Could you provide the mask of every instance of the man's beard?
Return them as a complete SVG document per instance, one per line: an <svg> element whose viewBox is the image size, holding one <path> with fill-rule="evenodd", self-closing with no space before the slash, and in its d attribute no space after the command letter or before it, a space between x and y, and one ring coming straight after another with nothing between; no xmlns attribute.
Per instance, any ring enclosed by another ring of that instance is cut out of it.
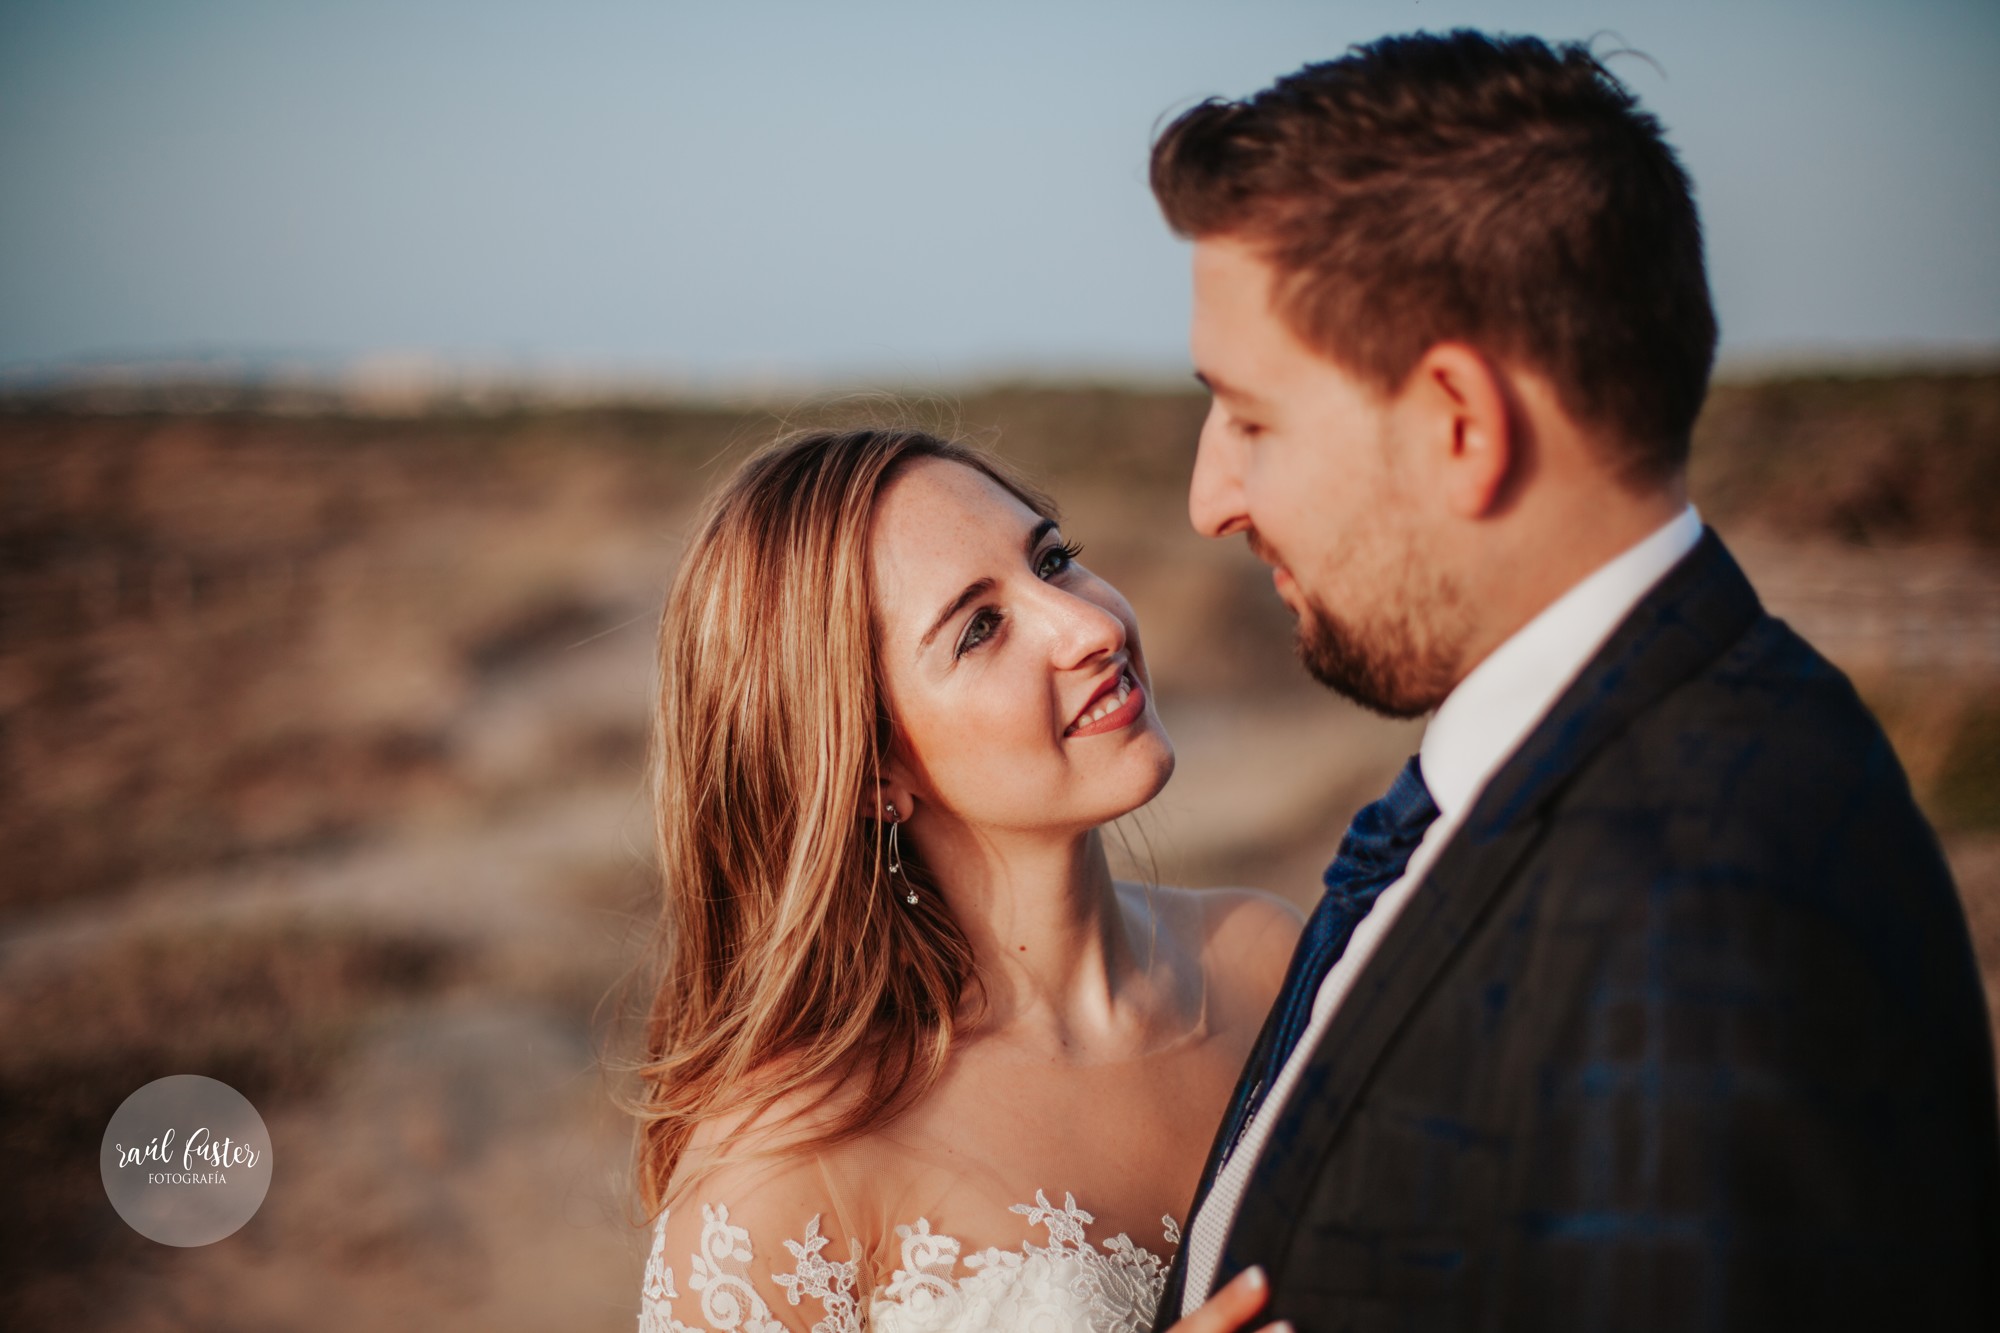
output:
<svg viewBox="0 0 2000 1333"><path fill-rule="evenodd" d="M1454 590L1440 582L1420 598L1407 588L1404 597L1390 600L1403 611L1402 617L1359 628L1339 617L1313 597L1305 597L1307 609L1299 616L1294 647L1304 667L1321 683L1370 710L1395 719L1417 718L1437 707L1457 684L1460 634L1453 633L1462 618Z"/></svg>

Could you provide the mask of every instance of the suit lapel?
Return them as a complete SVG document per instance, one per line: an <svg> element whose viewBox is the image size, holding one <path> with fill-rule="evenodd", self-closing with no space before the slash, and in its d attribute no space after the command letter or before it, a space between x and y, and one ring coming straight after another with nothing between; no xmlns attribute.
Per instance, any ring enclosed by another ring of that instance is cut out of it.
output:
<svg viewBox="0 0 2000 1333"><path fill-rule="evenodd" d="M1192 1201L1186 1214L1190 1230L1208 1196L1224 1162L1247 1121L1251 1100L1259 1090L1251 1072L1264 1067L1278 1027L1280 1007L1274 1004L1267 1016L1233 1092L1230 1103L1212 1144ZM1177 1248L1159 1308L1161 1328L1178 1320L1189 1252L1185 1243ZM1288 971L1287 986L1300 965L1299 953L1296 949Z"/></svg>
<svg viewBox="0 0 2000 1333"><path fill-rule="evenodd" d="M1376 1064L1542 832L1544 808L1588 757L1640 713L1720 655L1760 617L1762 607L1736 564L1712 530L1631 612L1512 756L1486 785L1472 810L1384 938L1316 1046L1279 1117L1249 1181L1217 1275L1217 1286L1251 1263L1263 1263L1274 1279L1320 1161L1350 1114Z"/></svg>

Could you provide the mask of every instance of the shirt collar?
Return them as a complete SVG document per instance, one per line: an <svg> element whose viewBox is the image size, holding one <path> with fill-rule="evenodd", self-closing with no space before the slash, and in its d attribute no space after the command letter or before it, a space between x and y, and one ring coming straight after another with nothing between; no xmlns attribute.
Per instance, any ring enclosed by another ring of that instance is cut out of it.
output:
<svg viewBox="0 0 2000 1333"><path fill-rule="evenodd" d="M1440 705L1419 746L1423 776L1442 817L1452 818L1468 807L1500 764L1516 749L1617 626L1654 585L1698 543L1704 526L1691 504L1676 517L1572 586L1478 664Z"/></svg>

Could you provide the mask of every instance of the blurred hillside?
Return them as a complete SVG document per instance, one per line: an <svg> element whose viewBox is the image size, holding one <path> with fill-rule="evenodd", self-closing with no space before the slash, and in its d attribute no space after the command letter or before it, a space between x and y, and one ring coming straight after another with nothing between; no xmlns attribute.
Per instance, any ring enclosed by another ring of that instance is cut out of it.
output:
<svg viewBox="0 0 2000 1333"><path fill-rule="evenodd" d="M761 407L443 403L404 412L299 395L144 389L11 400L0 406L0 943L0 1132L24 1171L0 1227L9 1328L622 1327L636 1309L639 1239L622 1225L626 1135L597 1062L627 1049L616 986L640 957L648 905L643 759L654 618L692 515L706 489L786 422ZM1699 429L1693 483L1705 516L1732 542L1769 603L1853 674L1887 724L1957 868L1994 996L2000 979L2000 369L1961 373L1779 379L1719 386ZM1239 543L1205 543L1186 528L1182 487L1206 399L1179 392L1016 386L903 405L897 416L986 440L1055 492L1090 565L1122 588L1137 609L1181 767L1162 800L1127 823L1134 856L1172 883L1254 883L1305 901L1348 816L1394 773L1421 730L1364 716L1313 687L1290 661L1290 620ZM132 1089L171 1072L209 1072L248 1094L271 1123L279 1166L269 1202L243 1233L201 1250L169 1252L128 1232L105 1205L93 1162L106 1118ZM788 415L815 423L884 415L879 400L837 400Z"/></svg>

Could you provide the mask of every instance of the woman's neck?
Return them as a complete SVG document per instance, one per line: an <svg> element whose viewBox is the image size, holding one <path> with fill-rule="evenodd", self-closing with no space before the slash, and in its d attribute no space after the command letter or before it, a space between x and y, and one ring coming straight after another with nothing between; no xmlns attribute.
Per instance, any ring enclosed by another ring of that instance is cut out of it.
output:
<svg viewBox="0 0 2000 1333"><path fill-rule="evenodd" d="M1117 1057L1156 1038L1160 1029L1176 1023L1171 986L1161 991L1152 933L1123 910L1098 831L1060 840L996 840L958 836L949 847L926 847L926 859L949 907L971 945L979 992L974 1036L1000 1040L1055 1059L1092 1060Z"/></svg>

